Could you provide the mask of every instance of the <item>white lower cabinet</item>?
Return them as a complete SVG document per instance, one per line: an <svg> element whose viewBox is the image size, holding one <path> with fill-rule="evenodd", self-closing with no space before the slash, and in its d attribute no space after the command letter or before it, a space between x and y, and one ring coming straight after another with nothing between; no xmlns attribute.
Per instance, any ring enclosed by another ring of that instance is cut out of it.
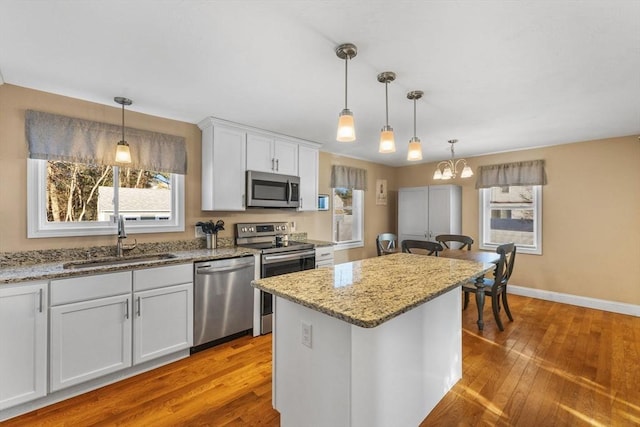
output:
<svg viewBox="0 0 640 427"><path fill-rule="evenodd" d="M330 267L334 267L334 250L332 246L325 246L321 247L316 247L315 252L316 268Z"/></svg>
<svg viewBox="0 0 640 427"><path fill-rule="evenodd" d="M193 264L163 267L134 271L134 320L133 363L138 364L168 354L191 347L193 343Z"/></svg>
<svg viewBox="0 0 640 427"><path fill-rule="evenodd" d="M51 320L50 343L50 391L56 391L130 367L132 362L131 271L56 280L51 280L51 305L50 312Z"/></svg>
<svg viewBox="0 0 640 427"><path fill-rule="evenodd" d="M0 287L0 411L35 399L46 395L47 387L47 282L36 282L32 284L7 285Z"/></svg>

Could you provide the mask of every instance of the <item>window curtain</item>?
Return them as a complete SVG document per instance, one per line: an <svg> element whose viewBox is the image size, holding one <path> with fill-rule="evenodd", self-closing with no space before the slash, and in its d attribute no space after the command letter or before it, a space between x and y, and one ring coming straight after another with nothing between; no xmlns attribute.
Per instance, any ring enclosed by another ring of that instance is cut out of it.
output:
<svg viewBox="0 0 640 427"><path fill-rule="evenodd" d="M367 190L367 170L352 167L336 165L332 165L331 176L331 188L346 188L358 190Z"/></svg>
<svg viewBox="0 0 640 427"><path fill-rule="evenodd" d="M97 122L30 110L27 110L25 116L25 127L29 153L29 158L106 165L117 165L115 161L116 143L122 139L122 126ZM126 167L186 175L187 167L185 138L125 127L125 140L129 143L132 160Z"/></svg>
<svg viewBox="0 0 640 427"><path fill-rule="evenodd" d="M484 166L478 168L476 185L476 189L495 187L536 185L543 185L547 184L547 179L545 169L545 160L528 161Z"/></svg>

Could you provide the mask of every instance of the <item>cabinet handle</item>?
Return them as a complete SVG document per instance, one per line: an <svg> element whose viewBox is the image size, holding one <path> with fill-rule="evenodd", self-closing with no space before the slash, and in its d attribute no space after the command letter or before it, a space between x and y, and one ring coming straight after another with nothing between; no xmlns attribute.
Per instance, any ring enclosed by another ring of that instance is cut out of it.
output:
<svg viewBox="0 0 640 427"><path fill-rule="evenodd" d="M274 170L275 170L275 165L274 167L275 159L273 158L270 160L272 161L272 165L271 169Z"/></svg>
<svg viewBox="0 0 640 427"><path fill-rule="evenodd" d="M279 171L279 159L276 159L276 171Z"/></svg>
<svg viewBox="0 0 640 427"><path fill-rule="evenodd" d="M129 302L128 297L125 302L125 319L129 319Z"/></svg>
<svg viewBox="0 0 640 427"><path fill-rule="evenodd" d="M39 290L39 312L42 313L43 311L43 290L41 287Z"/></svg>
<svg viewBox="0 0 640 427"><path fill-rule="evenodd" d="M299 209L303 209L304 204L303 203L303 199L304 198L300 197L299 202Z"/></svg>
<svg viewBox="0 0 640 427"><path fill-rule="evenodd" d="M140 317L141 315L141 299L138 295L137 300L137 316Z"/></svg>
<svg viewBox="0 0 640 427"><path fill-rule="evenodd" d="M245 194L242 194L241 197L241 205L243 208L246 207L245 204Z"/></svg>

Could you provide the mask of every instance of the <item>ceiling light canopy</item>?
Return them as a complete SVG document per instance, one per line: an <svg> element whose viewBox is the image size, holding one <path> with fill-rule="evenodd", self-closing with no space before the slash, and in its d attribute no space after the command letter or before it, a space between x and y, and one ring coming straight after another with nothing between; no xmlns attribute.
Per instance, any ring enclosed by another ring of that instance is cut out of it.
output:
<svg viewBox="0 0 640 427"><path fill-rule="evenodd" d="M432 179L437 179L446 180L456 178L459 166L463 166L460 176L462 178L467 178L473 176L473 171L467 164L466 159L461 159L455 160L454 145L458 140L455 139L447 141L451 144L451 159L439 163Z"/></svg>
<svg viewBox="0 0 640 427"><path fill-rule="evenodd" d="M336 47L336 55L341 59L345 59L345 106L339 116L337 135L336 140L339 142L353 142L356 138L353 114L348 108L347 99L348 89L347 91L348 79L348 61L357 55L357 48L354 44L346 43Z"/></svg>
<svg viewBox="0 0 640 427"><path fill-rule="evenodd" d="M379 153L392 153L396 151L393 128L389 125L388 104L388 84L396 79L396 73L389 71L378 74L377 79L380 82L385 84L385 105L386 119L385 124L381 130L379 146Z"/></svg>
<svg viewBox="0 0 640 427"><path fill-rule="evenodd" d="M423 96L423 91L415 90L407 93L407 99L413 100L414 108L414 129L413 136L409 142L407 161L417 161L422 160L422 155L421 140L417 137L416 126L416 101Z"/></svg>
<svg viewBox="0 0 640 427"><path fill-rule="evenodd" d="M125 122L124 115L125 105L132 105L133 101L127 98L121 97L115 97L114 100L117 103L122 105L122 140L117 143L115 161L118 163L131 163L131 157L129 145L125 139Z"/></svg>

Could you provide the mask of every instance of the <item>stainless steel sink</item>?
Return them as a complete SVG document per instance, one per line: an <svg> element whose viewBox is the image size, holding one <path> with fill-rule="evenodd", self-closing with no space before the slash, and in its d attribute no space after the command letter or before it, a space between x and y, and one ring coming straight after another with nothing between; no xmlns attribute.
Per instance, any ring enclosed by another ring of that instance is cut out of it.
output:
<svg viewBox="0 0 640 427"><path fill-rule="evenodd" d="M132 263L163 260L175 258L178 256L168 253L163 253L161 254L153 254L136 256L126 257L106 257L82 261L73 261L63 264L63 269L76 269L125 264Z"/></svg>

